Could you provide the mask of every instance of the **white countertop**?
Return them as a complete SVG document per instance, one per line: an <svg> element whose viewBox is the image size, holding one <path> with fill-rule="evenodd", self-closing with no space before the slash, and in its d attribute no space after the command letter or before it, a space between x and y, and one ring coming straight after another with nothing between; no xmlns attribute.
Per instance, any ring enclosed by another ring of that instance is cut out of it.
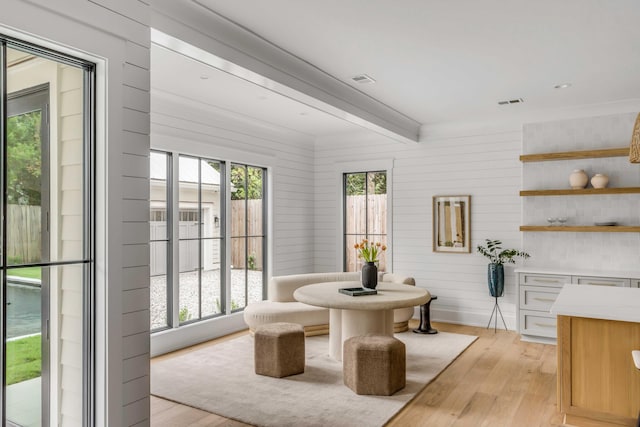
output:
<svg viewBox="0 0 640 427"><path fill-rule="evenodd" d="M559 275L582 276L605 277L636 279L640 279L640 269L633 271L609 270L592 270L581 268L566 268L538 267L532 266L530 267L520 267L514 270L515 273L551 274Z"/></svg>
<svg viewBox="0 0 640 427"><path fill-rule="evenodd" d="M612 287L607 287L591 285L579 285L567 284L562 289L551 309L552 314L559 315L632 322L640 322L640 288Z"/></svg>

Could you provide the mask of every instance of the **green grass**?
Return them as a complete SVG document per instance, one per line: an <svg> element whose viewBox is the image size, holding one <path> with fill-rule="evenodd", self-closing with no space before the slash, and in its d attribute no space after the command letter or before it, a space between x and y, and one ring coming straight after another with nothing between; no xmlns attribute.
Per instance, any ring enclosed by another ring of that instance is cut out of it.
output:
<svg viewBox="0 0 640 427"><path fill-rule="evenodd" d="M11 269L7 270L7 276L16 276L25 278L36 279L41 279L41 267L26 267L22 268Z"/></svg>
<svg viewBox="0 0 640 427"><path fill-rule="evenodd" d="M41 376L41 336L38 335L7 342L6 347L7 385L16 383Z"/></svg>

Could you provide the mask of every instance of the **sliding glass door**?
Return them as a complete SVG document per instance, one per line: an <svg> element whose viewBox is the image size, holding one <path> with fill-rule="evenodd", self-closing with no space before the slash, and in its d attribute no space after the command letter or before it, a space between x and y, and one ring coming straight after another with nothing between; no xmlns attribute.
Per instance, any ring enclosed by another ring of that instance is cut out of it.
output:
<svg viewBox="0 0 640 427"><path fill-rule="evenodd" d="M0 272L2 287L0 310L2 325L2 424L10 426L90 425L91 402L90 381L92 377L92 287L93 281L92 204L93 67L81 61L0 35L0 117L1 145L0 203L2 207Z"/></svg>

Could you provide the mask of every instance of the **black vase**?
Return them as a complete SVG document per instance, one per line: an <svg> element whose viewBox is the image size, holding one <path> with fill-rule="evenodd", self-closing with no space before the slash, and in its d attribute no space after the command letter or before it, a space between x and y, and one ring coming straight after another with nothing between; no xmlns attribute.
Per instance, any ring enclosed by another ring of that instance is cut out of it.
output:
<svg viewBox="0 0 640 427"><path fill-rule="evenodd" d="M491 297L502 297L504 293L504 269L502 264L492 263L488 265L488 286L490 293Z"/></svg>
<svg viewBox="0 0 640 427"><path fill-rule="evenodd" d="M366 262L362 268L362 284L364 288L375 289L377 285L378 281L378 272L377 267L374 262Z"/></svg>

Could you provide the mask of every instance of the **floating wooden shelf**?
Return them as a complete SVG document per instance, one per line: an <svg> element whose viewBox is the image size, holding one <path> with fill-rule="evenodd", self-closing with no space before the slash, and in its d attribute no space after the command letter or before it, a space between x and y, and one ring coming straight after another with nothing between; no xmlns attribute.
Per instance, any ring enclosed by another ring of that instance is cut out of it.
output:
<svg viewBox="0 0 640 427"><path fill-rule="evenodd" d="M617 194L629 194L640 193L640 187L619 187L617 188L607 188L599 189L595 188L577 189L560 189L538 190L524 190L520 191L520 196L552 196L569 195L573 196L584 195L594 195Z"/></svg>
<svg viewBox="0 0 640 427"><path fill-rule="evenodd" d="M529 226L520 226L520 231L551 232L640 232L640 226L564 226L538 226L533 225Z"/></svg>
<svg viewBox="0 0 640 427"><path fill-rule="evenodd" d="M621 148L599 149L595 150L575 151L536 154L520 155L520 161L525 162L556 161L555 160L584 159L589 158L618 157L629 156L629 147L623 147Z"/></svg>
<svg viewBox="0 0 640 427"><path fill-rule="evenodd" d="M547 153L520 155L520 161L525 162L537 162L563 160L615 157L623 157L629 155L629 147L623 147L619 148L614 148ZM559 189L537 190L524 190L520 191L520 196L566 196L589 195L626 194L640 194L640 187L622 187L620 188L611 188L597 189L593 188L581 189ZM531 225L520 226L520 231L527 232L640 232L640 226L591 226L587 225L571 226Z"/></svg>

